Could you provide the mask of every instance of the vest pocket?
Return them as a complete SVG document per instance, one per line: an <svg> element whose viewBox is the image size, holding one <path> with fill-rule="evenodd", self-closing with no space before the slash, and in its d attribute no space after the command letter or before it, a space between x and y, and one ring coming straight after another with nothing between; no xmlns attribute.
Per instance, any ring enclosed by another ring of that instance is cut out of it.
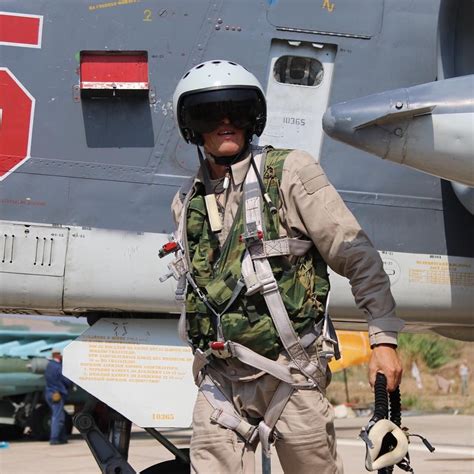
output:
<svg viewBox="0 0 474 474"><path fill-rule="evenodd" d="M227 302L231 297L234 289L237 283L236 279L230 270L229 270L221 276L212 281L205 286L207 295L216 305L220 306Z"/></svg>
<svg viewBox="0 0 474 474"><path fill-rule="evenodd" d="M209 316L205 314L196 313L188 315L188 321L189 327L188 332L191 339L198 338L201 336L214 336L214 330L212 326L211 320Z"/></svg>

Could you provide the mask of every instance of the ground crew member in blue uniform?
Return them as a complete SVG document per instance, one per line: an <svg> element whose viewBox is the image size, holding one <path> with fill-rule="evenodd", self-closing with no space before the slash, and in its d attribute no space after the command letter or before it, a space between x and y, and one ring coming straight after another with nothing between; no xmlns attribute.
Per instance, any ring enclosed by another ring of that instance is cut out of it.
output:
<svg viewBox="0 0 474 474"><path fill-rule="evenodd" d="M67 436L66 432L64 407L72 382L62 374L62 353L58 350L52 350L52 358L47 365L45 373L46 386L45 393L45 398L51 410L52 415L51 418L50 444L53 445L58 445L67 443Z"/></svg>
<svg viewBox="0 0 474 474"><path fill-rule="evenodd" d="M172 209L178 228L175 237L178 249L170 268L178 280L177 298L184 302L179 333L191 344L195 356L193 372L200 389L194 411L191 450L192 473L254 473L256 445L260 442L266 455L274 442L284 472L291 474L334 474L343 472L341 460L337 454L332 409L324 393L330 377L327 362L338 351L327 309L329 285L327 266L349 279L357 306L366 314L373 351L370 366L370 382L374 384L376 372L385 373L390 391L400 384L402 369L396 350L397 334L404 324L395 314L395 305L380 257L314 158L304 151L254 147L250 142L254 135L261 135L266 121L266 103L262 88L255 76L235 62L218 60L203 63L188 71L179 82L173 98L174 113L181 135L187 142L196 145L201 165L194 182L175 196Z"/></svg>

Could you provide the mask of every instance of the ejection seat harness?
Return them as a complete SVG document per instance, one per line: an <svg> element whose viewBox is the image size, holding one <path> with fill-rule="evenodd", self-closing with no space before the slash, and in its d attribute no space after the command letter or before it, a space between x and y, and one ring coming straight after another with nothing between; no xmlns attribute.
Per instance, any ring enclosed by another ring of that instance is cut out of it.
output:
<svg viewBox="0 0 474 474"><path fill-rule="evenodd" d="M210 343L208 350L194 349L193 373L196 383L207 400L214 409L211 420L235 432L249 444L253 444L260 440L264 456L269 459L274 428L287 402L296 389L320 389L317 379L321 374L325 374L328 361L333 357L340 358L336 334L326 308L325 316L307 333L299 337L292 326L268 257L288 255L300 256L305 255L313 244L309 241L289 238L265 241L262 204L266 204L272 214L278 212L265 190L259 171L263 169L268 148L258 148L255 156L252 149L251 163L243 186L244 212L245 218L244 233L241 237L246 246L242 264L242 276L225 308L220 312L215 309L193 279L187 246L186 223L186 210L193 193L188 192L183 203L183 209L174 241L164 246L162 255L174 252L176 257L168 266L171 272L160 280L173 276L178 280L176 299L184 304L178 326L181 338L191 345L187 337L185 300L188 285L209 310L213 316L217 340ZM264 299L281 341L291 360L290 365L284 365L261 355L240 344L224 338L220 321L221 317L245 287L247 296L259 292ZM259 370L254 379L267 373L281 380L263 418L258 425L253 425L244 420L208 374L200 372L214 358L226 359L233 357ZM321 336L322 342L319 365L312 360L306 350ZM307 382L295 383L291 369L296 369L305 376Z"/></svg>
<svg viewBox="0 0 474 474"><path fill-rule="evenodd" d="M378 471L378 474L391 474L395 465L406 472L415 473L410 464L410 457L408 451L409 437L419 437L431 453L436 449L421 435L409 433L408 428L401 426L401 399L399 386L395 391L387 393L385 374L377 373L374 389L375 393L375 406L374 413L369 422L361 431L359 435L366 444L366 455L365 466L368 471Z"/></svg>

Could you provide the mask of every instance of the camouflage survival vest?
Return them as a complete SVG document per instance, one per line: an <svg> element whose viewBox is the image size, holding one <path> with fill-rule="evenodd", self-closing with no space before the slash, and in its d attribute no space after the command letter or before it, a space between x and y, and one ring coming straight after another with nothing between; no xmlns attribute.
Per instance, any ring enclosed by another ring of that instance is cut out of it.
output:
<svg viewBox="0 0 474 474"><path fill-rule="evenodd" d="M196 284L208 301L218 312L222 312L221 325L224 338L241 344L263 356L275 360L282 349L282 344L263 297L260 293L246 295L246 288L242 284L242 261L246 247L241 236L244 232L245 222L242 199L231 230L221 249L215 234L210 230L204 200L204 188L199 183L185 210L188 255L191 265L190 272ZM289 317L296 333L301 335L310 330L314 324L323 318L329 287L327 266L314 245L303 256L276 256L268 258ZM188 336L193 346L205 351L216 338L213 316L208 308L189 285L186 297L186 309L188 325ZM265 188L276 208L280 207L279 189L285 160L291 150L271 150L267 152L262 175ZM278 213L271 215L268 206L264 206L262 220L265 229L264 240L275 240L280 238Z"/></svg>

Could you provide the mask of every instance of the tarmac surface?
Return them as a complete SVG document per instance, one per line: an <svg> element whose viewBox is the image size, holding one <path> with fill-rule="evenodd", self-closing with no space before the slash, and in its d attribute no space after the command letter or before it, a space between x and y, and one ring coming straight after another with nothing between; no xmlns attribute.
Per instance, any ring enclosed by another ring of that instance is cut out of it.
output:
<svg viewBox="0 0 474 474"><path fill-rule="evenodd" d="M409 427L411 433L419 433L426 437L437 449L433 454L428 451L417 437L410 443L410 454L415 474L434 474L443 473L474 474L474 417L459 415L424 415L422 416L405 416L402 423ZM72 434L68 445L50 446L48 442L17 441L9 442L9 446L0 450L0 474L53 474L58 473L65 474L74 473L89 474L101 473L86 444L78 434ZM360 474L367 472L364 467L365 447L358 436L361 426L367 422L367 418L336 419L336 428L338 439L338 447L344 463L345 474ZM173 458L171 454L147 434L138 428L134 428L131 439L129 461L137 473L154 464ZM161 432L179 447L188 447L191 430L174 430L166 429ZM276 454L272 458L272 474L279 474L283 472L280 466ZM261 473L260 458L257 456L257 474ZM393 473L404 472L397 468Z"/></svg>

